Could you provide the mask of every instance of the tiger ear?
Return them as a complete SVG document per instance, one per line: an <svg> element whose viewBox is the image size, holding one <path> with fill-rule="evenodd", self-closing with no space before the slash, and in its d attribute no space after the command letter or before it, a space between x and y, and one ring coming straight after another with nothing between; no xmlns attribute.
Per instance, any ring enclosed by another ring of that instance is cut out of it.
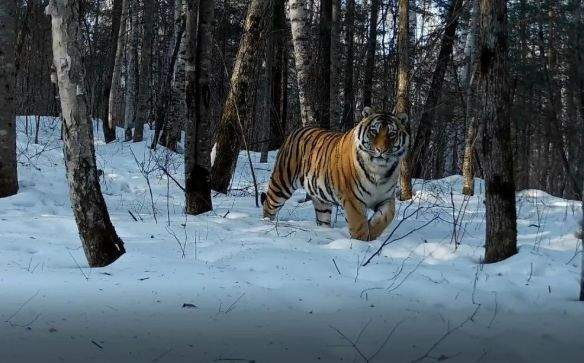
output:
<svg viewBox="0 0 584 363"><path fill-rule="evenodd" d="M362 111L362 116L365 117L371 116L374 113L371 107L367 106L365 106Z"/></svg>
<svg viewBox="0 0 584 363"><path fill-rule="evenodd" d="M400 127L407 127L409 123L409 118L407 114L405 113L400 113L396 115L396 117L397 119Z"/></svg>

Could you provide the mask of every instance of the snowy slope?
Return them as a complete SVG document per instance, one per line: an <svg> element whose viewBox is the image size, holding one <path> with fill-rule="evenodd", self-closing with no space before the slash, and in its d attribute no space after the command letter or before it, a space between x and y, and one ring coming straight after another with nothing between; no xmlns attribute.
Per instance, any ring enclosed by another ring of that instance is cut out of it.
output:
<svg viewBox="0 0 584 363"><path fill-rule="evenodd" d="M484 210L482 194L466 199L460 194L460 176L417 185L415 202L398 203L398 218L377 242L366 243L349 239L342 211L338 212L334 228L316 227L311 203L299 203L304 194L298 191L281 211L278 222L263 221L254 203L253 185L245 152L240 157L230 196L214 195L214 211L202 216L184 216L182 191L156 165L163 164L182 185L182 159L160 148L152 154L145 143L102 143L100 132L96 138L97 163L104 172L102 187L116 231L126 243L127 254L108 268L88 269L70 210L57 119L42 118L39 145L33 144L34 129L25 134L25 118L20 118L18 134L20 194L0 201L0 362L163 362L250 361L263 362L362 361L399 362L445 360L451 361L574 362L584 355L584 305L576 301L580 258L576 255L579 245L573 234L580 215L578 203L555 198L537 190L518 193L519 254L503 262L491 265L480 265L484 238ZM259 164L259 155L251 154L260 189L265 188L276 153L270 155L270 163ZM391 237L392 242L370 264L360 267L388 237L392 229L408 215Z"/></svg>

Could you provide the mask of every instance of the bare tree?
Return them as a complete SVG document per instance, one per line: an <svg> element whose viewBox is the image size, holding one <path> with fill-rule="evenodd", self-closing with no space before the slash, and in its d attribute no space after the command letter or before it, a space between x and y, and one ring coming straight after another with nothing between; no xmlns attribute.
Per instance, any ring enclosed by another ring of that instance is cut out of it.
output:
<svg viewBox="0 0 584 363"><path fill-rule="evenodd" d="M347 0L345 24L345 42L347 49L346 61L344 69L344 97L343 104L342 129L346 131L353 127L355 118L354 113L354 103L355 101L353 81L354 58L354 33L355 11L355 0Z"/></svg>
<svg viewBox="0 0 584 363"><path fill-rule="evenodd" d="M211 183L212 189L226 194L234 171L239 153L243 140L244 132L247 128L248 113L251 108L248 104L249 100L253 100L254 89L259 72L265 46L265 35L271 20L270 12L272 8L269 0L252 0L248 8L244 28L244 34L242 38L231 77L230 89L224 106L217 134L216 155L212 168Z"/></svg>
<svg viewBox="0 0 584 363"><path fill-rule="evenodd" d="M133 139L132 130L136 120L137 75L138 69L138 22L139 8L138 10L139 1L137 0L130 1L128 20L127 23L128 27L127 54L127 69L125 95L124 129L125 131L125 141L130 141Z"/></svg>
<svg viewBox="0 0 584 363"><path fill-rule="evenodd" d="M317 55L319 69L318 78L319 85L318 92L316 116L316 120L320 127L328 129L331 125L330 121L331 87L331 68L332 60L331 56L332 14L332 4L333 0L320 0L319 35L318 57Z"/></svg>
<svg viewBox="0 0 584 363"><path fill-rule="evenodd" d="M430 142L430 138L433 126L433 120L436 108L440 99L445 75L452 52L456 30L458 26L458 20L462 10L463 0L453 0L450 5L445 21L445 28L442 36L439 54L432 77L431 85L423 108L415 138L406 155L404 165L408 166L410 170L402 175L402 184L408 184L405 190L411 190L411 178L422 154ZM403 193L402 198L411 197L411 193Z"/></svg>
<svg viewBox="0 0 584 363"><path fill-rule="evenodd" d="M580 266L580 301L584 301L584 180L582 183L581 195L582 193L582 205L581 203L582 211L582 219L580 222L580 248L582 249L581 253Z"/></svg>
<svg viewBox="0 0 584 363"><path fill-rule="evenodd" d="M114 64L109 97L108 116L108 125L113 131L121 121L123 113L122 110L122 87L121 83L123 62L126 27L127 20L129 13L129 0L123 0L121 14Z"/></svg>
<svg viewBox="0 0 584 363"><path fill-rule="evenodd" d="M116 139L115 130L115 126L110 128L109 119L109 100L113 76L117 49L120 24L122 15L122 6L123 0L113 0L111 28L111 44L108 49L103 82L102 107L101 116L103 128L104 139L106 143L112 142Z"/></svg>
<svg viewBox="0 0 584 363"><path fill-rule="evenodd" d="M395 111L397 113L404 113L409 114L410 107L409 90L409 64L410 62L408 54L409 40L409 5L408 0L399 0L398 5L398 51L399 55L398 62L398 74ZM412 198L411 177L411 171L407 158L403 158L400 162L400 177L401 193L400 198L403 200L408 200Z"/></svg>
<svg viewBox="0 0 584 363"><path fill-rule="evenodd" d="M273 6L272 29L270 40L272 43L272 49L271 74L270 73L272 103L271 107L270 120L271 137L270 148L278 148L282 143L286 132L288 107L288 97L287 93L288 87L288 43L289 35L286 20L285 8L286 6L286 0L275 0Z"/></svg>
<svg viewBox="0 0 584 363"><path fill-rule="evenodd" d="M486 210L486 239L485 262L497 262L517 253L516 234L515 184L513 174L513 159L510 132L510 92L507 47L507 6L505 0L479 0L480 23L477 49L479 93L482 98L481 107L478 114L479 122L478 136L480 140L479 154L486 186L485 200Z"/></svg>
<svg viewBox="0 0 584 363"><path fill-rule="evenodd" d="M341 129L339 124L341 115L340 101L339 97L340 93L341 74L340 61L341 56L340 47L341 23L341 0L332 0L331 25L331 39L330 62L330 112L330 127L336 129Z"/></svg>
<svg viewBox="0 0 584 363"><path fill-rule="evenodd" d="M84 69L81 62L79 18L80 1L71 0L50 0L45 12L52 17L53 56L63 118L63 134L65 163L72 207L87 260L90 267L102 267L110 264L120 257L125 251L123 242L117 235L109 217L106 204L101 193L96 166L92 123L89 119L84 88Z"/></svg>
<svg viewBox="0 0 584 363"><path fill-rule="evenodd" d="M172 150L176 150L176 146L181 138L181 132L186 114L185 95L185 81L186 47L186 33L181 30L182 24L185 23L185 17L186 3L182 0L175 0L174 15L174 33L173 37L179 46L178 54L172 68L169 69L172 78L169 95L170 97L165 124L161 138L161 144Z"/></svg>
<svg viewBox="0 0 584 363"><path fill-rule="evenodd" d="M15 94L14 96L16 78L15 71L16 15L16 0L5 0L0 3L0 197L4 197L16 194L18 190L16 146Z"/></svg>
<svg viewBox="0 0 584 363"><path fill-rule="evenodd" d="M295 66L297 74L299 99L300 103L301 118L303 126L316 125L316 101L313 95L314 91L311 86L310 77L313 65L313 56L310 51L310 32L309 13L306 6L307 0L289 0L289 15L291 24L292 38L294 53Z"/></svg>
<svg viewBox="0 0 584 363"><path fill-rule="evenodd" d="M141 52L139 76L138 101L134 129L133 142L139 142L143 140L143 131L144 125L148 120L152 95L151 89L152 67L152 55L154 40L154 0L143 0L143 40Z"/></svg>
<svg viewBox="0 0 584 363"><path fill-rule="evenodd" d="M373 74L374 76L375 62L375 56L377 45L377 30L379 11L381 0L371 0L371 12L369 26L369 35L367 43L367 55L365 69L363 91L363 106L372 106ZM402 6L401 1L399 6Z"/></svg>
<svg viewBox="0 0 584 363"><path fill-rule="evenodd" d="M186 26L185 33L186 55L186 89L187 125L185 159L185 172L186 184L185 188L186 210L187 214L199 214L212 210L212 205L210 184L211 164L210 156L211 148L211 92L209 75L211 66L212 42L212 26L214 19L214 0L199 0L198 13L198 23L197 16L196 0L186 0Z"/></svg>
<svg viewBox="0 0 584 363"><path fill-rule="evenodd" d="M474 195L474 160L476 132L476 117L474 116L472 107L473 103L473 87L475 70L476 56L476 35L478 23L478 0L473 0L471 7L471 18L467 35L464 52L465 56L464 76L465 88L465 121L467 130L466 135L462 170L464 179L462 193L470 196Z"/></svg>

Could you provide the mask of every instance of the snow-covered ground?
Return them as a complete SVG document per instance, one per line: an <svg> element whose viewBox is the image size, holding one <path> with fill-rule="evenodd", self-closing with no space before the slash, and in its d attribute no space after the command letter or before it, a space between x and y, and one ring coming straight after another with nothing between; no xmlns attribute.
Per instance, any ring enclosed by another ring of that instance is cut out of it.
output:
<svg viewBox="0 0 584 363"><path fill-rule="evenodd" d="M96 131L97 166L104 171L102 187L114 225L126 245L127 253L109 268L88 269L69 205L57 119L43 118L39 145L33 144L34 129L26 136L24 119L20 117L18 138L20 194L0 201L0 362L196 362L217 361L266 362L359 361L399 362L445 360L456 362L577 362L584 354L584 304L578 302L579 244L573 235L581 212L576 202L557 199L537 190L518 193L518 227L519 253L506 261L490 265L481 264L485 229L482 185L477 182L478 196L464 199L459 176L416 185L415 202L398 202L398 217L378 241L366 243L349 239L341 210L332 229L316 226L311 202L301 203L303 192L297 192L281 211L278 222L263 221L255 205L247 155L241 153L231 194L213 196L214 211L203 216L185 216L181 190L159 170L163 164L182 185L182 158L160 148L152 154L145 143L114 143L106 146ZM276 154L271 152L269 164L259 164L259 154L251 154L260 189L264 189ZM385 249L366 266L362 266L399 225Z"/></svg>

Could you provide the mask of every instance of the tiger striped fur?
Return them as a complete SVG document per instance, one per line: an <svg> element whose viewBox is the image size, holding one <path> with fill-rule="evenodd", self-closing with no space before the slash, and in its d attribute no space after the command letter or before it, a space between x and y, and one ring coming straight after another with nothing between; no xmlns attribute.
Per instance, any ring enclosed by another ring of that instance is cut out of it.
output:
<svg viewBox="0 0 584 363"><path fill-rule="evenodd" d="M287 137L278 154L267 192L262 194L263 216L273 219L279 210L296 189L303 188L311 197L315 210L317 224L331 226L332 205L339 205L344 208L351 238L368 241L376 239L393 219L395 214L395 195L397 187L400 160L404 155L409 145L408 118L405 114L393 115L375 112L368 108L363 111L364 118L352 129L345 133L310 127L301 128ZM374 210L373 216L367 220L367 209Z"/></svg>

